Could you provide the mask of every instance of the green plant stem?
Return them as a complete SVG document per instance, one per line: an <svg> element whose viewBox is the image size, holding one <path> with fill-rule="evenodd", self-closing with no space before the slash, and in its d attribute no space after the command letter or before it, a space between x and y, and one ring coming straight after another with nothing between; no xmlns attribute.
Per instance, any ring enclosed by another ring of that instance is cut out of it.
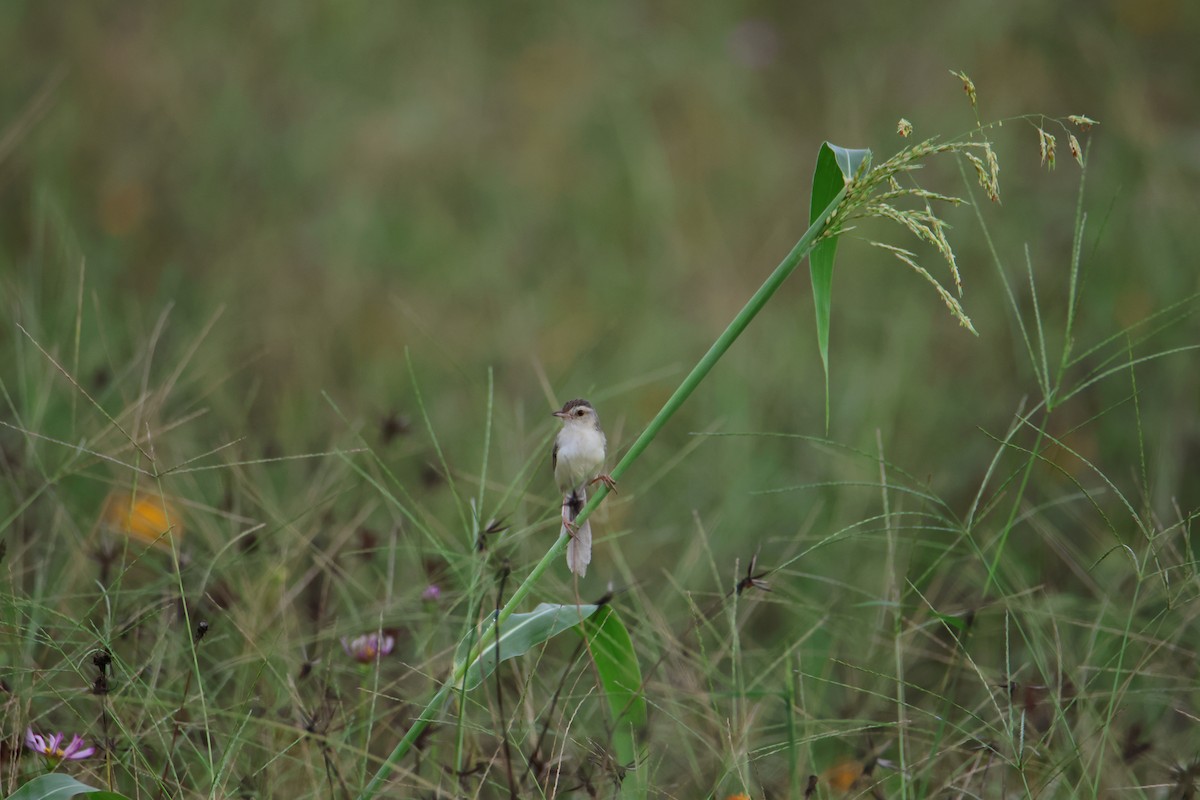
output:
<svg viewBox="0 0 1200 800"><path fill-rule="evenodd" d="M1048 423L1049 412L1045 413L1042 424L1037 427L1037 437L1030 451L1029 458L1022 473L1021 480L1008 517L999 537L995 554L989 566L983 594L986 598L991 587L995 582L999 588L999 581L996 577L1007 540L1015 524L1033 468L1040 456L1042 442Z"/></svg>
<svg viewBox="0 0 1200 800"><path fill-rule="evenodd" d="M680 385L610 473L614 480L619 479L639 457L794 270L812 250L830 217L847 194L844 187L817 217L796 244L730 323ZM439 712L451 688L459 682L481 647L488 646L486 629L473 647L430 701L359 796L359 800L370 800L382 787L395 764L406 755L416 740ZM512 615L528 595L542 575L562 554L570 537L564 532L530 572L500 612L494 624L500 625ZM580 526L608 495L610 489L601 483L598 489L574 520Z"/></svg>

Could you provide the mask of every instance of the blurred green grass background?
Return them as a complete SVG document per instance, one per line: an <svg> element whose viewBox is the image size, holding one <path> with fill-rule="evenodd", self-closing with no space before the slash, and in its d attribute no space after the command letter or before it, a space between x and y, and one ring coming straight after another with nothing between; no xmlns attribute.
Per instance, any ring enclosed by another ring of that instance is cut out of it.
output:
<svg viewBox="0 0 1200 800"><path fill-rule="evenodd" d="M821 140L890 154L899 117L913 121L917 137L964 133L975 123L952 68L974 78L984 121L1026 113L1085 114L1102 122L1089 136L1082 298L1075 338L1084 348L1200 289L1196 258L1200 209L1200 6L1181 0L1096 3L840 4L818 8L786 3L545 5L208 3L183 6L10 3L0 7L0 268L7 423L72 442L106 424L16 328L17 321L116 417L167 385L146 407L142 425L188 419L153 440L164 463L179 463L237 439L219 458L248 460L350 447L358 429L448 529L454 522L404 360L409 351L434 430L458 478L469 484L481 454L489 368L496 383L491 501L547 446L552 406L577 395L595 401L615 449L628 443L806 226L811 169ZM623 579L652 581L687 548L674 579L682 591L719 591L757 548L767 564L877 510L878 490L842 487L769 495L752 492L807 483L877 478L877 465L784 440L690 437L696 431L776 431L823 436L823 395L807 278L797 273L629 476L627 496L599 526L620 535ZM834 284L830 439L874 454L878 430L886 456L961 511L972 500L1000 436L1037 383L972 209L947 211L978 339L959 329L922 282L852 234L842 242ZM396 513L332 459L184 475L165 488L197 504L198 552L219 553L237 529L213 509L265 520L283 549L294 527L387 530ZM1023 265L1027 246L1051 343L1061 336L1079 172L1061 140L1057 170L1039 168L1035 129L1017 121L996 131L1003 205L982 209L1026 316L1032 308ZM1138 409L1152 477L1144 503L1163 519L1200 506L1200 371L1187 353L1138 368ZM1130 494L1140 494L1138 425L1128 405L1129 381L1105 381L1062 409L1050 428ZM70 455L7 430L8 518L27 549L57 515L31 506L20 457L46 477ZM883 568L881 543L849 537L797 565L833 585L864 586ZM103 464L75 475L61 498L82 521L127 474ZM524 522L552 515L555 500L547 463L526 484L546 508L486 507ZM1039 559L1036 539L1016 536L1031 582L1070 583ZM1049 501L1074 488L1061 472L1039 466L1032 501ZM926 188L961 194L962 180L948 161L920 175ZM1156 336L1155 351L1195 343L1198 324L1189 318ZM518 537L516 555L533 559L552 541L550 527ZM598 592L617 570L602 540L588 588ZM706 529L720 580L697 567L697 521ZM411 421L396 443L380 433L390 414ZM1109 546L1095 533L1083 563ZM62 537L83 540L87 523L78 520Z"/></svg>
<svg viewBox="0 0 1200 800"><path fill-rule="evenodd" d="M1079 338L1084 343L1197 288L1196 271L1187 267L1196 212L1195 6L1162 1L1048 8L1032 3L915 9L844 4L815 13L787 5L527 7L297 5L97 8L13 3L2 12L6 63L0 94L11 127L51 81L45 114L11 146L3 165L3 266L9 281L39 286L48 324L66 325L81 257L87 260L88 290L102 294L103 319L85 315L83 333L115 328L117 345L141 341L166 303L174 304L166 336L190 340L218 308L226 309L199 355L198 373L256 389L245 413L258 430L290 443L327 415L317 391L326 389L363 415L410 407L401 357L408 346L429 375L435 422L448 436L474 440L484 367L495 366L501 404L539 413L548 408L530 364L541 363L558 398L602 391L654 375L648 386L604 403L605 416L641 426L682 369L696 357L803 228L813 156L822 138L850 146L893 147L895 119L909 117L921 135L958 133L972 124L948 67L966 69L980 88L984 119L1034 111L1085 113L1101 120L1088 197L1087 285ZM968 210L955 214L970 311L982 338L965 338L885 256L849 243L835 279L833 438L866 446L881 427L888 450L962 474L953 459L976 460L974 427L1001 427L1029 387L1007 309ZM673 428L781 429L820 433L820 395L808 289L799 278ZM987 210L1008 263L1019 266L1027 242L1049 305L1062 302L1077 170L1069 162L1049 176L1036 169L1034 131L1016 124L999 136L1005 206ZM1191 405L1196 383L1180 375L1153 393L1164 425ZM129 354L91 351L82 363L90 371ZM952 192L960 183L952 171L929 182ZM668 495L695 504L682 481Z"/></svg>

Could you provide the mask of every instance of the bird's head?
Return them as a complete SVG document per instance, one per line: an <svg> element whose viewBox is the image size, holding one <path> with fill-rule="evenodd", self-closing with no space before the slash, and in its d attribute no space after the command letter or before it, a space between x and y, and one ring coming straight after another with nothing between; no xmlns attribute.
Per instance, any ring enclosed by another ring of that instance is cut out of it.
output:
<svg viewBox="0 0 1200 800"><path fill-rule="evenodd" d="M558 417L562 422L564 427L576 426L593 427L598 427L598 417L596 411L587 400L576 399L566 402L560 410L553 412L553 416Z"/></svg>

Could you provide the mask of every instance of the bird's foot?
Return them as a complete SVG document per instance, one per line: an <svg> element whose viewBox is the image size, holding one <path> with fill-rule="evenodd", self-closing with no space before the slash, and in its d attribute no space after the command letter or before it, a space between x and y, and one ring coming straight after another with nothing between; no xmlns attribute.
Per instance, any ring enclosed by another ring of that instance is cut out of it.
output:
<svg viewBox="0 0 1200 800"><path fill-rule="evenodd" d="M589 486L597 482L603 483L609 490L618 494L617 483L609 474L601 474L592 479L589 483Z"/></svg>

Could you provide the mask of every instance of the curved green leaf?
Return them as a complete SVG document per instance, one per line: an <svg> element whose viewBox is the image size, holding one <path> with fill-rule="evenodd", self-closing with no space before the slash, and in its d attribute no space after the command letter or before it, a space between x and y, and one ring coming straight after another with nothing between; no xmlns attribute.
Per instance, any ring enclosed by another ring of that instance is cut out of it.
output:
<svg viewBox="0 0 1200 800"><path fill-rule="evenodd" d="M624 764L631 764L635 759L633 731L645 725L647 716L640 667L628 632L615 610L610 606L605 606L600 612L584 623L581 633L587 637L589 649L611 710L614 727L613 743L619 761Z"/></svg>
<svg viewBox="0 0 1200 800"><path fill-rule="evenodd" d="M67 800L81 794L88 794L88 800L129 800L124 795L92 787L80 782L71 776L61 773L50 773L33 778L5 800Z"/></svg>
<svg viewBox="0 0 1200 800"><path fill-rule="evenodd" d="M869 163L871 151L867 149L847 149L824 142L820 147L814 175L810 206L810 222L815 222L844 187ZM825 388L826 431L829 426L830 406L829 402L828 351L830 320L832 271L836 253L838 237L834 235L821 240L812 250L809 257L816 321L818 343L824 372Z"/></svg>
<svg viewBox="0 0 1200 800"><path fill-rule="evenodd" d="M636 739L637 732L646 725L647 713L640 667L628 632L616 611L610 606L604 606L599 612L580 626L580 633L585 637L609 707L613 724L612 747L618 763L627 768L619 797L626 798L645 797L645 775L636 767L644 763L644 748L639 748Z"/></svg>
<svg viewBox="0 0 1200 800"><path fill-rule="evenodd" d="M494 670L498 662L508 660L524 654L535 646L589 618L598 609L597 605L561 605L544 603L538 605L532 612L513 615L507 619L501 632L498 645L491 631L485 634L476 656L467 667L464 680L466 689L474 689ZM469 642L465 640L460 646L456 659L454 674L459 674Z"/></svg>

